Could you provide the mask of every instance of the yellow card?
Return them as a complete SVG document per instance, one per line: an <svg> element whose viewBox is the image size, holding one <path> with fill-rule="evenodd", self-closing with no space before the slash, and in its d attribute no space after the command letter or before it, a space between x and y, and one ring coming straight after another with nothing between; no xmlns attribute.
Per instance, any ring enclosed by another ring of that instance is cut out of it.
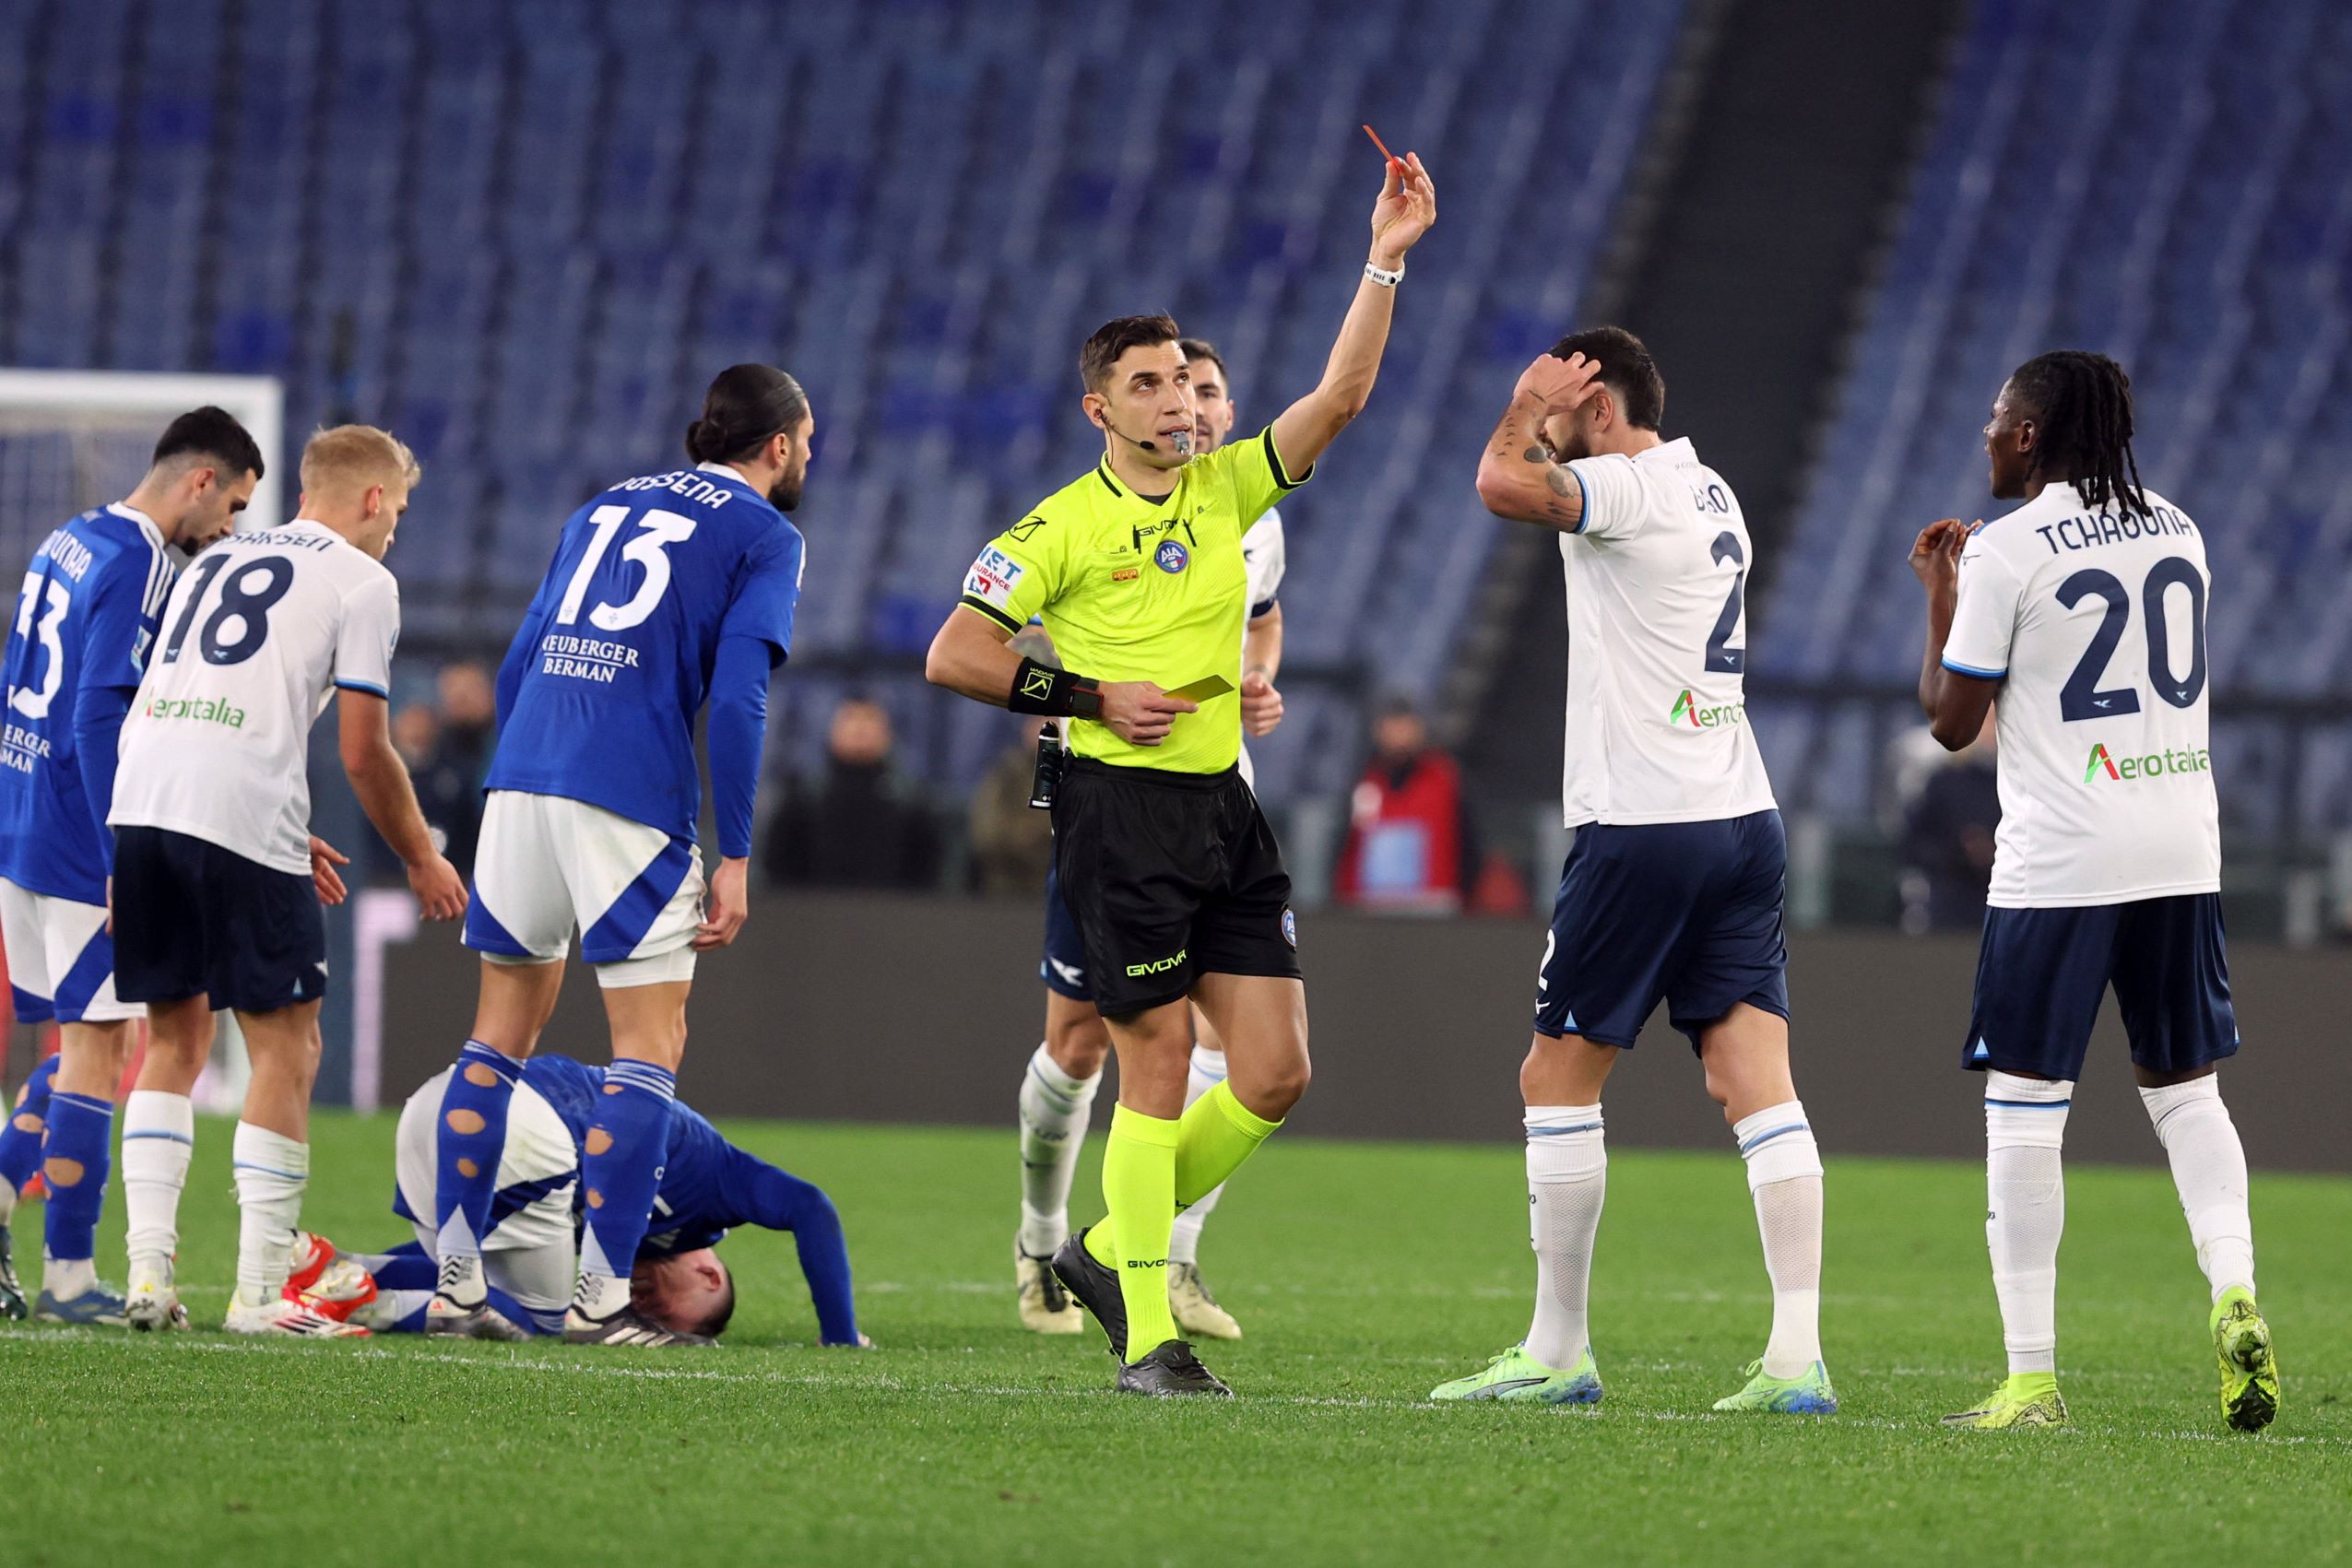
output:
<svg viewBox="0 0 2352 1568"><path fill-rule="evenodd" d="M1235 690L1229 680L1220 675L1210 675L1181 688L1169 690L1167 694L1182 700L1199 702L1229 693Z"/></svg>

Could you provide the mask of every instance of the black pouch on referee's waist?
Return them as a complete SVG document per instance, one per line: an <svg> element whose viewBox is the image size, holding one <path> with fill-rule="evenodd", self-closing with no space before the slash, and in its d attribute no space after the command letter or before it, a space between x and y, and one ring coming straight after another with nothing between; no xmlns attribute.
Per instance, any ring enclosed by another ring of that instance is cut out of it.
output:
<svg viewBox="0 0 2352 1568"><path fill-rule="evenodd" d="M1068 757L1059 729L1056 725L1049 723L1042 728L1034 772L1029 806L1032 809L1049 810L1053 808L1065 770Z"/></svg>

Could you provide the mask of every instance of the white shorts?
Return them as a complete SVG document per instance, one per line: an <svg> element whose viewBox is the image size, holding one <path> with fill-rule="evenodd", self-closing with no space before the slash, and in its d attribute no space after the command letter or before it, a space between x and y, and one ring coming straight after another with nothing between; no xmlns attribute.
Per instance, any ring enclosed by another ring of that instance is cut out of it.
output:
<svg viewBox="0 0 2352 1568"><path fill-rule="evenodd" d="M492 791L487 797L475 864L475 882L463 940L494 962L545 963L563 959L577 930L583 953L607 988L691 979L704 884L697 845L593 805L567 798L513 791Z"/></svg>
<svg viewBox="0 0 2352 1568"><path fill-rule="evenodd" d="M100 1023L145 1019L145 1004L118 1000L114 976L114 951L104 907L29 891L0 878L0 929L18 1022Z"/></svg>
<svg viewBox="0 0 2352 1568"><path fill-rule="evenodd" d="M556 1250L562 1256L554 1294L560 1308L570 1288L574 1234L573 1200L578 1176L578 1153L568 1128L544 1097L526 1084L517 1082L513 1091L498 1172L490 1229L479 1244L482 1256ZM402 1108L396 1140L396 1174L402 1208L418 1227L420 1239L429 1253L435 1252L439 1112L451 1069L443 1069L411 1095Z"/></svg>

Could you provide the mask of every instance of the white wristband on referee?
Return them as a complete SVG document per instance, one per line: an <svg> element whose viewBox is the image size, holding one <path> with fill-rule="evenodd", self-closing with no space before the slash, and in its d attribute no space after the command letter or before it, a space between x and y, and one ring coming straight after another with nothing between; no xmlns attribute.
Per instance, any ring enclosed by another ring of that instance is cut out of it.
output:
<svg viewBox="0 0 2352 1568"><path fill-rule="evenodd" d="M1365 277L1381 287L1393 289L1400 283L1404 275L1404 269L1402 265L1393 271L1384 270L1367 260L1364 272Z"/></svg>

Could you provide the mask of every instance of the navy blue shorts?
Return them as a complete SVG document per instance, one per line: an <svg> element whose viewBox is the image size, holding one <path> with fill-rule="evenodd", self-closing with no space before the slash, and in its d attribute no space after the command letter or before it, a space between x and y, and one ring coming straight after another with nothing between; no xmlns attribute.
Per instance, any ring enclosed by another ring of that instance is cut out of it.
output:
<svg viewBox="0 0 2352 1568"><path fill-rule="evenodd" d="M1671 1022L1697 1046L1702 1031L1743 1001L1786 1019L1789 1011L1782 920L1787 843L1777 809L1734 819L1646 825L1589 824L1578 830L1565 866L1540 979L1535 1031L1555 1038L1570 1032L1599 1044L1629 1047L1661 999L1669 1004Z"/></svg>
<svg viewBox="0 0 2352 1568"><path fill-rule="evenodd" d="M117 830L114 881L116 989L124 1001L168 1003L207 995L213 1007L260 1014L322 998L327 987L325 919L312 878L260 865L215 843L168 830L133 826Z"/></svg>
<svg viewBox="0 0 2352 1568"><path fill-rule="evenodd" d="M1081 935L1075 919L1062 896L1058 868L1049 862L1045 892L1045 937L1040 975L1049 991L1080 1002L1092 1003L1094 997L1085 972L1086 961Z"/></svg>
<svg viewBox="0 0 2352 1568"><path fill-rule="evenodd" d="M2069 908L1993 908L1987 910L1969 1032L1963 1048L1964 1066L2065 1080L2078 1079L2104 993L2112 984L2134 1065L2159 1073L2184 1073L2235 1054L2240 1046L2227 973L2226 945L2219 895L2207 893Z"/></svg>

